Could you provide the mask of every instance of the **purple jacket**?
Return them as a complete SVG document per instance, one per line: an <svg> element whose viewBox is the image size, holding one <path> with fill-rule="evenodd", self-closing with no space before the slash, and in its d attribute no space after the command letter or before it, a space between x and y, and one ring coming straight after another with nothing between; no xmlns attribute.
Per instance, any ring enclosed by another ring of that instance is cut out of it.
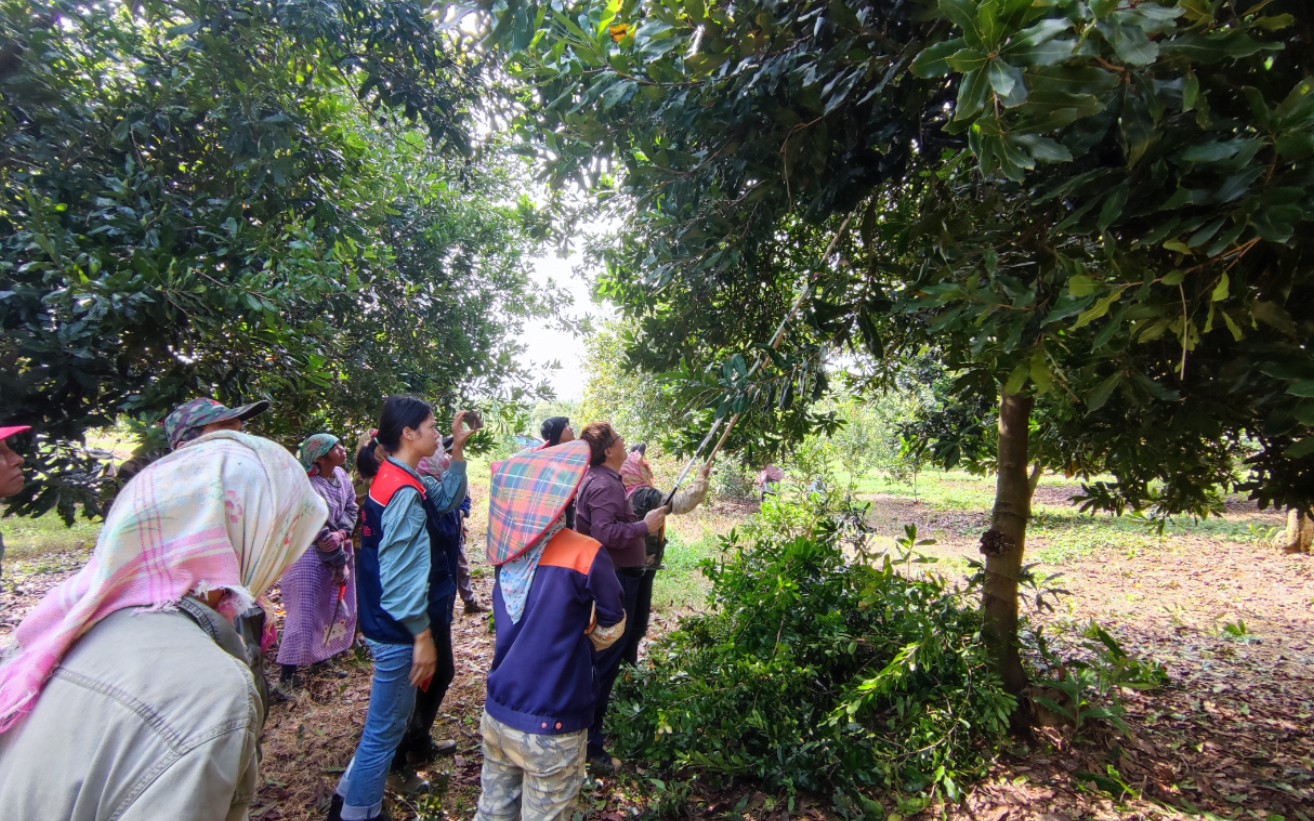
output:
<svg viewBox="0 0 1314 821"><path fill-rule="evenodd" d="M646 563L645 537L649 534L647 524L636 517L631 507L620 474L604 465L589 468L577 494L575 530L602 543L617 569L644 568Z"/></svg>

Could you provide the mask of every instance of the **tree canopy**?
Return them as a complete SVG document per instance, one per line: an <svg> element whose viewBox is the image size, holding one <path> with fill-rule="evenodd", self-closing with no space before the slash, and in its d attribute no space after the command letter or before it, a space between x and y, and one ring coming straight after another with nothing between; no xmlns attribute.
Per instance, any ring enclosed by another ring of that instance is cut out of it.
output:
<svg viewBox="0 0 1314 821"><path fill-rule="evenodd" d="M999 405L998 493L991 530L984 535L986 632L1012 691L1025 682L1015 646L1017 588L1030 503L1028 438L1038 396L1052 437L1075 473L1110 472L1115 480L1086 484L1091 505L1208 514L1220 485L1245 487L1262 504L1309 506L1314 494L1314 380L1310 215L1314 213L1314 84L1308 75L1314 35L1297 2L1236 4L1222 0L850 0L789 3L647 0L566 4L503 0L493 41L511 45L511 70L528 84L533 115L524 131L554 178L588 185L625 226L609 253L604 289L643 331L636 344L653 367L721 375L722 415L749 405L778 411L796 398L795 421L819 394L778 385L815 386L826 347L845 346L884 363L934 347L957 379L951 398L972 405L991 400ZM804 282L809 301L767 381L747 379L734 360L758 345ZM756 418L759 431L780 427L766 413ZM1251 449L1240 477L1233 460Z"/></svg>
<svg viewBox="0 0 1314 821"><path fill-rule="evenodd" d="M0 418L34 425L42 437L35 458L39 481L19 501L18 510L70 509L80 434L124 414L151 424L182 400L205 394L229 403L270 397L276 409L262 429L293 442L313 430L366 426L382 395L406 389L452 405L459 396L517 398L542 391L515 363L517 323L548 308L550 296L533 292L522 260L544 234L542 215L525 195L522 171L476 134L475 117L488 81L485 65L463 37L441 27L424 3L350 1L335 4L209 0L122 2L0 3L0 95L0 282Z"/></svg>
<svg viewBox="0 0 1314 821"><path fill-rule="evenodd" d="M851 2L506 4L497 36L520 47L511 65L531 86L536 118L526 127L552 176L589 185L624 222L603 286L643 330L636 352L653 370L714 368L765 340L804 276L814 293L784 355L797 354L784 371L800 384L817 370L819 342L851 346L879 358L914 353L931 340L959 372L958 397L996 397L1002 388L1053 398L1075 467L1112 470L1119 484L1089 489L1102 506L1207 511L1206 488L1231 481L1231 460L1241 439L1256 446L1244 483L1263 503L1306 504L1311 497L1310 307L1308 220L1311 164L1310 28L1280 2L1245 10L1220 2L1089 3L974 0ZM828 259L822 252L838 232L843 239Z"/></svg>

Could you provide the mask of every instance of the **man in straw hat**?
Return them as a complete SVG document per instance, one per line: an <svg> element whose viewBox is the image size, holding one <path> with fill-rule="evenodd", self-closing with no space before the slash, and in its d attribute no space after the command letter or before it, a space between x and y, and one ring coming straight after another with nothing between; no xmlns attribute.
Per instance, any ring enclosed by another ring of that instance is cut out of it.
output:
<svg viewBox="0 0 1314 821"><path fill-rule="evenodd" d="M481 727L483 738L482 790L476 821L568 818L584 777L588 729L594 717L593 652L611 647L625 631L621 589L611 559L600 543L565 527L564 511L586 473L590 456L589 444L578 441L515 455L501 465L491 484L487 559L497 570L494 598L496 644Z"/></svg>

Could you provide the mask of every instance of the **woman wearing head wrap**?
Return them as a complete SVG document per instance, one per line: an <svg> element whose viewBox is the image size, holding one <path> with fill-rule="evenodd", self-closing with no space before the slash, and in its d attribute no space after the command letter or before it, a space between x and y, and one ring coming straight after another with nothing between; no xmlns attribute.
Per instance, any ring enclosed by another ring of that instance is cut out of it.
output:
<svg viewBox="0 0 1314 821"><path fill-rule="evenodd" d="M569 817L584 776L588 729L594 717L594 655L617 641L626 629L621 586L610 558L600 542L566 528L563 512L585 475L591 452L587 443L577 441L513 456L502 464L491 481L487 560L498 569L494 597L496 644L481 723L483 762L477 821L514 818L556 819Z"/></svg>
<svg viewBox="0 0 1314 821"><path fill-rule="evenodd" d="M171 454L148 466L124 488L110 511L92 557L83 569L47 594L16 629L16 645L0 668L0 805L10 818L111 819L246 819L257 784L257 744L265 709L250 663L259 659L256 595L263 593L308 546L327 513L296 460L276 443L226 430Z"/></svg>
<svg viewBox="0 0 1314 821"><path fill-rule="evenodd" d="M647 553L646 564L648 571L640 582L633 622L624 639L622 661L632 665L637 664L640 644L645 637L649 626L656 570L660 569L667 541L664 524L660 529L647 535L645 539ZM666 494L656 488L652 470L646 458L646 444L640 443L632 448L619 472L635 517L643 517L650 511L666 504ZM712 462L708 461L692 479L689 485L676 490L670 501L670 513L678 515L688 513L704 501L708 492Z"/></svg>
<svg viewBox="0 0 1314 821"><path fill-rule="evenodd" d="M311 485L328 506L328 520L314 539L312 547L283 576L280 585L286 616L277 661L281 666L280 689L285 697L299 685L296 674L299 667L320 663L349 648L355 639L356 605L352 535L358 511L354 489L345 469L346 451L337 436L322 432L306 439L299 448L298 456L310 479Z"/></svg>

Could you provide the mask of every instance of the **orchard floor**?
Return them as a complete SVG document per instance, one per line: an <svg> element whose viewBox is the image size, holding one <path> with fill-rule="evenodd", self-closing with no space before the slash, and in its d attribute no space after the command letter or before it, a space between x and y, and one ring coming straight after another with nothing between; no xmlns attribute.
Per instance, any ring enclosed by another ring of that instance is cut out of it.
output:
<svg viewBox="0 0 1314 821"><path fill-rule="evenodd" d="M1172 682L1158 691L1124 693L1130 737L1097 728L1072 741L1069 734L1049 728L1007 752L961 805L933 806L925 815L961 819L1082 819L1206 817L1314 819L1314 556L1285 556L1252 534L1281 525L1280 518L1234 503L1220 528L1100 539L1083 530L1092 520L1067 514L1070 489L1041 486L1029 553L1042 561L1038 575L1063 574L1049 584L1064 589L1053 611L1028 615L1048 631L1063 633L1097 620L1132 654L1164 664ZM361 655L333 663L347 676L315 675L300 699L271 706L264 740L264 781L252 817L265 821L322 818L328 797L358 738L369 695L369 661ZM458 752L427 771L436 791L420 802L395 802L394 818L471 818L477 798L480 764L477 724L494 643L485 618L465 616L458 611L454 629L458 674L444 704L436 734L458 740ZM950 576L965 571L986 518L942 503L874 494L870 520L890 536L910 522L938 542L924 551L943 560L938 570ZM0 586L0 636L7 635L42 593L77 569L88 555L86 545L11 558ZM589 780L577 806L577 818L615 820L645 815L655 786L651 774L631 764L616 779ZM784 799L748 787L698 795L685 807L685 818L789 818ZM750 510L725 506L707 513L689 543L727 529ZM659 592L654 631L670 630L690 601L663 600ZM825 798L797 802L792 817L831 818ZM488 602L492 580L477 566L476 590ZM483 544L477 517L471 544Z"/></svg>

